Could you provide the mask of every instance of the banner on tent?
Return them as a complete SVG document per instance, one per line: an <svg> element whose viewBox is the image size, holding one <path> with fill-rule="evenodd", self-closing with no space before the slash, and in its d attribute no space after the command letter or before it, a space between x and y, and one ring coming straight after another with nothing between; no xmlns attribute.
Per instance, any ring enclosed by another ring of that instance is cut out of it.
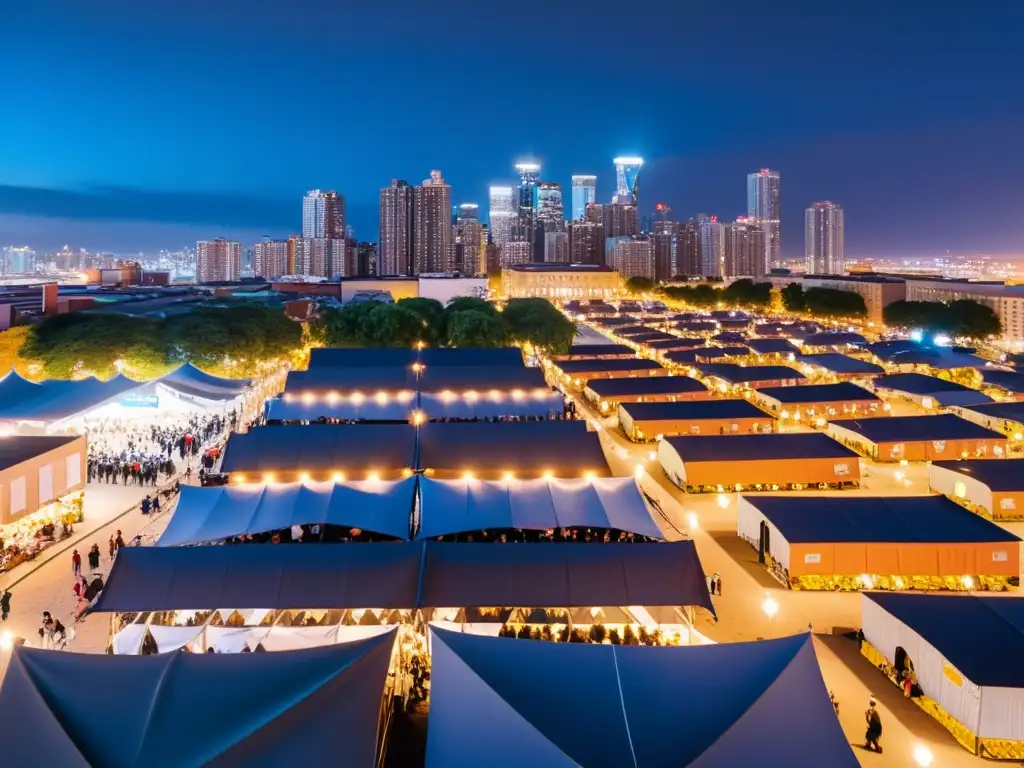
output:
<svg viewBox="0 0 1024 768"><path fill-rule="evenodd" d="M123 407L144 408L159 408L159 398L157 394L128 393L121 398L119 402Z"/></svg>

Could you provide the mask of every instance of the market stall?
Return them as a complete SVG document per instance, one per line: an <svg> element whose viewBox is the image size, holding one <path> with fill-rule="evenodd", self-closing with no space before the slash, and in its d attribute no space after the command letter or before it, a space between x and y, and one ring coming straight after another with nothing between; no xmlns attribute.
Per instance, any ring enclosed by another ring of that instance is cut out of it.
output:
<svg viewBox="0 0 1024 768"><path fill-rule="evenodd" d="M826 431L833 439L877 461L886 462L911 461L927 461L958 458L997 457L1004 456L1007 449L1007 436L950 414L928 416L913 416L830 421Z"/></svg>
<svg viewBox="0 0 1024 768"><path fill-rule="evenodd" d="M746 434L773 431L775 419L764 411L744 399L724 399L699 402L684 402L626 403L619 406L618 415L620 426L628 438L635 441L653 441L662 437L685 435Z"/></svg>
<svg viewBox="0 0 1024 768"><path fill-rule="evenodd" d="M929 468L929 488L975 512L987 515L997 520L1024 520L1024 459L974 459L932 462Z"/></svg>

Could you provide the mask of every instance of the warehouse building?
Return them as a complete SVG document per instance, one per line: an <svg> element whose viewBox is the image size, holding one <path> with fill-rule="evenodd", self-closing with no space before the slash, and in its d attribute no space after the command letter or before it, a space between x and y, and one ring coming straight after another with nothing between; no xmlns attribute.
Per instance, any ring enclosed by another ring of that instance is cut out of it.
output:
<svg viewBox="0 0 1024 768"><path fill-rule="evenodd" d="M900 373L880 377L874 380L874 388L884 395L891 395L914 403L928 410L937 408L940 400L946 405L954 405L958 403L969 404L989 399L979 391L952 381L918 373Z"/></svg>
<svg viewBox="0 0 1024 768"><path fill-rule="evenodd" d="M611 343L606 344L575 344L571 346L567 354L557 356L553 359L557 362L573 360L580 360L630 358L637 357L634 349L626 345Z"/></svg>
<svg viewBox="0 0 1024 768"><path fill-rule="evenodd" d="M802 421L824 427L824 421L838 417L881 416L886 414L885 405L875 394L850 382L809 385L795 387L770 387L755 389L752 395L753 402L773 415L785 420Z"/></svg>
<svg viewBox="0 0 1024 768"><path fill-rule="evenodd" d="M886 462L911 461L926 461L961 458L998 457L1005 455L1007 448L1006 436L950 414L928 416L913 416L832 421L827 428L827 433L835 440L877 461Z"/></svg>
<svg viewBox="0 0 1024 768"><path fill-rule="evenodd" d="M984 369L981 373L983 382L982 389L987 392L1004 398L1016 400L1024 400L1024 374L1016 371L1006 371L991 369Z"/></svg>
<svg viewBox="0 0 1024 768"><path fill-rule="evenodd" d="M739 501L737 517L738 534L758 551L759 559L790 588L811 590L908 589L974 589L1004 591L1019 582L1020 539L995 524L969 512L941 496L846 497L818 497L744 496Z"/></svg>
<svg viewBox="0 0 1024 768"><path fill-rule="evenodd" d="M678 486L689 492L722 492L726 490L799 490L808 488L841 489L858 486L860 478L859 457L850 449L838 444L823 433L778 434L774 433L743 436L700 436L666 437L659 445L659 460L667 476Z"/></svg>
<svg viewBox="0 0 1024 768"><path fill-rule="evenodd" d="M565 381L574 383L578 387L597 379L638 378L668 376L671 372L652 359L631 358L633 359L581 360L572 360L554 364L555 369Z"/></svg>
<svg viewBox="0 0 1024 768"><path fill-rule="evenodd" d="M991 430L1003 433L1017 444L1024 439L1024 402L1013 401L1011 402L994 402L965 406L954 406L950 409L960 417Z"/></svg>
<svg viewBox="0 0 1024 768"><path fill-rule="evenodd" d="M666 402L628 403L620 405L618 410L619 422L627 437L635 441L650 441L664 437L682 435L750 434L773 431L774 419L744 399L729 399L700 402Z"/></svg>
<svg viewBox="0 0 1024 768"><path fill-rule="evenodd" d="M625 379L596 379L589 382L583 392L585 398L598 407L602 413L611 413L622 403L683 402L697 400L707 400L713 396L705 384L695 378L674 375L666 377Z"/></svg>
<svg viewBox="0 0 1024 768"><path fill-rule="evenodd" d="M941 494L974 512L987 515L997 520L1024 520L1024 459L970 459L934 462L929 466L929 489Z"/></svg>
<svg viewBox="0 0 1024 768"><path fill-rule="evenodd" d="M799 355L794 359L801 367L805 374L837 381L860 379L870 379L885 373L882 367L872 363L835 352Z"/></svg>
<svg viewBox="0 0 1024 768"><path fill-rule="evenodd" d="M790 367L774 365L762 366L744 366L726 363L703 363L694 366L701 377L707 381L710 387L723 393L730 392L740 392L745 390L766 387L777 387L792 386L805 383L806 379L802 373Z"/></svg>

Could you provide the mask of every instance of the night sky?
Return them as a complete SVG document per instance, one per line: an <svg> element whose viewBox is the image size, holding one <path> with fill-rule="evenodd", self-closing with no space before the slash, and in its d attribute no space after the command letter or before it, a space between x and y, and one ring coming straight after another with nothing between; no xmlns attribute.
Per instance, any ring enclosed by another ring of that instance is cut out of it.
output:
<svg viewBox="0 0 1024 768"><path fill-rule="evenodd" d="M453 201L485 204L488 184L511 181L516 159L538 157L546 179L568 186L571 173L597 173L601 200L612 194L614 155L639 153L649 161L640 176L642 209L667 201L681 219L703 210L729 219L745 212L745 174L766 166L782 172L783 254L801 256L803 208L814 200L831 199L846 207L847 255L919 255L942 252L1024 254L1024 55L1021 51L1024 5L1020 0L866 2L633 0L484 0L449 4L424 0L90 0L5 1L0 23L0 246L25 241L44 249L64 244L124 250L176 247L206 236L285 236L299 227L302 192L315 186L344 193L358 238L376 240L378 190L396 176L417 183L438 167L453 186Z"/></svg>

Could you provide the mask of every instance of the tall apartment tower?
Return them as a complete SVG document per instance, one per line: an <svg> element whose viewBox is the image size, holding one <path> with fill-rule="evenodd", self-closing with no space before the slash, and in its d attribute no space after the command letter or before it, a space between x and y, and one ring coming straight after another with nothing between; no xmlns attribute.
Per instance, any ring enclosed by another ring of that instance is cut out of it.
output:
<svg viewBox="0 0 1024 768"><path fill-rule="evenodd" d="M544 232L544 240L543 259L546 262L557 263L565 263L569 262L569 236L567 232L563 231Z"/></svg>
<svg viewBox="0 0 1024 768"><path fill-rule="evenodd" d="M517 217L518 209L516 190L512 187L492 186L489 190L489 225L492 242L501 245L511 241L514 221Z"/></svg>
<svg viewBox="0 0 1024 768"><path fill-rule="evenodd" d="M236 281L240 278L241 268L241 247L239 242L227 240L223 238L218 238L214 240L198 241L196 251L196 282L201 283L223 281Z"/></svg>
<svg viewBox="0 0 1024 768"><path fill-rule="evenodd" d="M486 272L485 255L482 245L482 226L479 220L479 206L475 204L463 204L459 206L453 234L453 245L455 252L453 260L453 268L465 275L478 275Z"/></svg>
<svg viewBox="0 0 1024 768"><path fill-rule="evenodd" d="M619 237L608 239L608 265L620 273L623 278L638 277L654 279L655 275L654 254L651 240L647 238L639 238Z"/></svg>
<svg viewBox="0 0 1024 768"><path fill-rule="evenodd" d="M638 202L638 177L643 164L643 159L639 157L619 157L614 159L616 171L616 189L615 202L630 202L637 206Z"/></svg>
<svg viewBox="0 0 1024 768"><path fill-rule="evenodd" d="M606 261L605 254L606 240L604 234L604 225L599 221L571 221L568 226L569 250L569 259L570 263L604 265Z"/></svg>
<svg viewBox="0 0 1024 768"><path fill-rule="evenodd" d="M318 189L309 191L303 198L302 227L302 236L306 238L319 238L344 239L346 236L345 197L333 191L324 192Z"/></svg>
<svg viewBox="0 0 1024 768"><path fill-rule="evenodd" d="M268 278L288 274L288 266L289 242L285 240L276 240L265 238L260 242L253 245L253 275Z"/></svg>
<svg viewBox="0 0 1024 768"><path fill-rule="evenodd" d="M324 192L324 232L323 237L334 240L343 240L347 238L346 223L346 208L344 196L334 191Z"/></svg>
<svg viewBox="0 0 1024 768"><path fill-rule="evenodd" d="M744 218L740 218L734 223L723 225L723 277L745 277L758 278L764 275L764 260L766 233L761 227Z"/></svg>
<svg viewBox="0 0 1024 768"><path fill-rule="evenodd" d="M632 237L639 234L639 225L636 206L629 202L615 202L601 206L606 237Z"/></svg>
<svg viewBox="0 0 1024 768"><path fill-rule="evenodd" d="M670 280L675 274L675 236L677 225L673 222L666 220L660 220L654 223L654 230L651 240L653 245L654 263L654 279L661 281Z"/></svg>
<svg viewBox="0 0 1024 768"><path fill-rule="evenodd" d="M571 179L571 220L578 221L584 218L587 206L596 202L596 183L597 177L593 175L573 175Z"/></svg>
<svg viewBox="0 0 1024 768"><path fill-rule="evenodd" d="M694 220L690 220L679 224L676 233L676 257L675 274L688 277L701 276L703 268L700 225Z"/></svg>
<svg viewBox="0 0 1024 768"><path fill-rule="evenodd" d="M413 190L405 180L393 179L390 187L381 190L380 199L379 251L377 261L377 274L384 276L405 275L413 275Z"/></svg>
<svg viewBox="0 0 1024 768"><path fill-rule="evenodd" d="M450 260L452 248L451 203L451 188L444 180L441 172L433 169L429 178L419 186L414 188L413 199L414 224L413 231L413 274L434 273L443 273L451 270Z"/></svg>
<svg viewBox="0 0 1024 768"><path fill-rule="evenodd" d="M829 201L815 202L805 211L805 248L806 268L808 273L831 275L845 274L844 249L844 211L839 205Z"/></svg>
<svg viewBox="0 0 1024 768"><path fill-rule="evenodd" d="M707 277L722 277L724 248L723 224L718 221L716 216L709 216L705 214L697 214L696 221L699 228L701 243L701 275Z"/></svg>
<svg viewBox="0 0 1024 768"><path fill-rule="evenodd" d="M765 242L764 265L760 274L766 274L771 270L773 263L781 260L780 221L780 172L767 169L763 169L747 176L747 218L761 227L765 234Z"/></svg>

